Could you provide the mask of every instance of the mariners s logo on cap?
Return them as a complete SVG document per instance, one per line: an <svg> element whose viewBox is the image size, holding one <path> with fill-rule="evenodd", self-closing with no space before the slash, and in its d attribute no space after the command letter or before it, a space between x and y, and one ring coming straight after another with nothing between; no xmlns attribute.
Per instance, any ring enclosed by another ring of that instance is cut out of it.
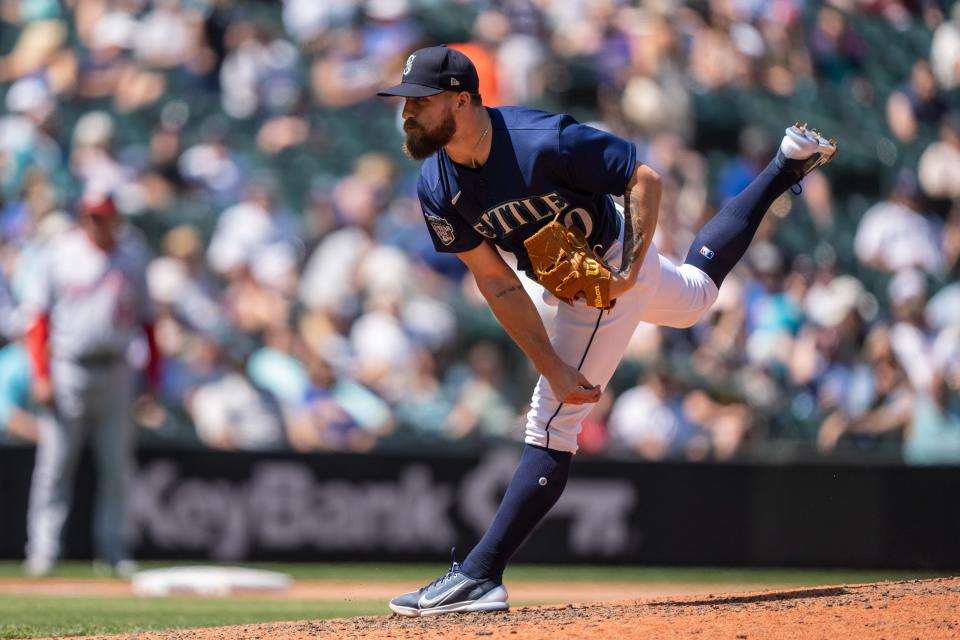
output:
<svg viewBox="0 0 960 640"><path fill-rule="evenodd" d="M445 45L419 49L408 57L403 68L401 83L379 92L378 96L425 97L435 95L444 91L464 91L471 94L479 94L479 78L475 67L466 55Z"/></svg>

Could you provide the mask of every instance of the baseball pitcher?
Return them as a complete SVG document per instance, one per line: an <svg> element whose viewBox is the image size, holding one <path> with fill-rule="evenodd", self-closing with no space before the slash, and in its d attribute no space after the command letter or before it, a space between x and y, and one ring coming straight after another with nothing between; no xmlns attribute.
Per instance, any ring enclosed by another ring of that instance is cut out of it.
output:
<svg viewBox="0 0 960 640"><path fill-rule="evenodd" d="M406 62L401 83L378 94L406 98L402 112L406 154L423 162L417 189L427 227L438 252L454 252L469 268L496 317L541 374L532 396L521 460L491 526L461 565L454 561L447 573L419 590L398 596L389 603L394 612L407 616L508 609L508 599L501 577L511 556L557 500L565 487L581 423L611 378L639 321L672 327L688 327L700 320L716 299L720 285L747 248L771 203L815 168L832 160L837 144L802 126L788 127L776 157L746 189L721 209L699 232L682 266L661 257L653 243L661 192L658 173L639 162L633 143L580 123L569 116L516 107L488 108L482 104L477 73L468 57L442 45L417 50ZM547 298L560 306L550 335L512 268L501 257L496 247L515 254L520 270L543 285ZM622 212L610 196L623 196Z"/></svg>

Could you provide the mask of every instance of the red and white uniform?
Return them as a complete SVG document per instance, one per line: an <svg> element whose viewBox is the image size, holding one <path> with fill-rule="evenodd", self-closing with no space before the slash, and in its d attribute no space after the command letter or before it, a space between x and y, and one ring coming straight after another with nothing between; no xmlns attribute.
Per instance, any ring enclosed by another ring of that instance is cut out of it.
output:
<svg viewBox="0 0 960 640"><path fill-rule="evenodd" d="M132 469L135 428L130 418L136 377L126 355L132 342L145 334L151 347L151 371L156 374L156 353L152 339L152 311L145 282L148 253L144 242L130 230L124 230L112 251L97 247L83 229L73 229L50 243L25 304L36 318L27 340L37 377L51 381L53 404L41 417L39 442L28 511L28 562L54 562L60 555L60 535L69 509L72 481L82 448L89 437L92 441L97 472L97 492L94 517L94 541L98 557L112 564L130 558L123 534L127 482Z"/></svg>

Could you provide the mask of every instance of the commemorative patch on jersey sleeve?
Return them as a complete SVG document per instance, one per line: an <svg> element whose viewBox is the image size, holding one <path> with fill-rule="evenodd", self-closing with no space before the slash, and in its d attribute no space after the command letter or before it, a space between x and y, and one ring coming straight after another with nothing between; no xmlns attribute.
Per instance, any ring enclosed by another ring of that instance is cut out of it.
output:
<svg viewBox="0 0 960 640"><path fill-rule="evenodd" d="M446 220L438 216L426 215L425 217L436 235L445 246L453 243L455 239L455 232L453 226Z"/></svg>

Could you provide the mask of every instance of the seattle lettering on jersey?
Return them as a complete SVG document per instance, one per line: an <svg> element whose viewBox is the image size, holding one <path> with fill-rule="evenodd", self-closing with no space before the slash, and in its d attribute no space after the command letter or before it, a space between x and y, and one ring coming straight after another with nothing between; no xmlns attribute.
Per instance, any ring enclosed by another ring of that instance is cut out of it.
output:
<svg viewBox="0 0 960 640"><path fill-rule="evenodd" d="M573 225L575 215L587 236L592 232L593 223L592 218L587 210L579 207L571 208L565 199L557 192L509 201L495 206L483 212L473 226L478 233L490 239L504 238L523 226L559 216L559 221L568 228Z"/></svg>
<svg viewBox="0 0 960 640"><path fill-rule="evenodd" d="M442 150L424 161L417 183L417 193L434 248L440 253L460 253L473 250L485 241L516 257L518 269L536 279L523 241L553 219L568 229L578 228L601 256L613 245L620 231L620 218L612 197L623 193L637 166L636 148L633 143L595 128L577 123L572 117L519 107L487 108L491 119L491 150L487 163L475 169L458 166Z"/></svg>

